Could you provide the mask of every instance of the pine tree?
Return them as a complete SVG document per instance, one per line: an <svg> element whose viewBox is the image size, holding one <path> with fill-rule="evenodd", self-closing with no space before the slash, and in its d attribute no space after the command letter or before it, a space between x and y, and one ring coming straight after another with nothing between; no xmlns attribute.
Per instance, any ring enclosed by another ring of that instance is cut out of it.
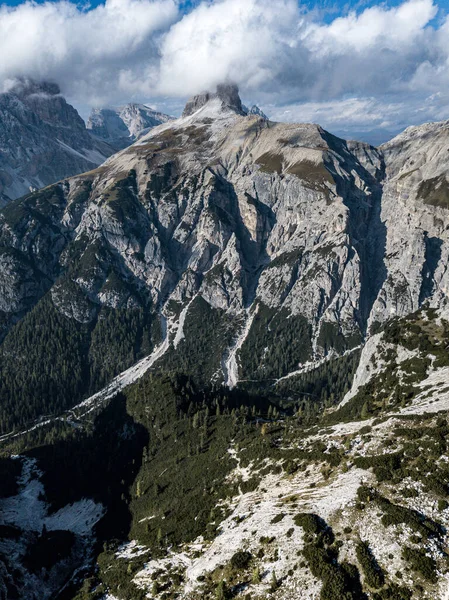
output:
<svg viewBox="0 0 449 600"><path fill-rule="evenodd" d="M254 584L258 584L262 581L261 580L260 570L258 566L256 566L253 571L252 578L252 583Z"/></svg>
<svg viewBox="0 0 449 600"><path fill-rule="evenodd" d="M216 600L228 600L229 596L229 592L225 581L221 580L218 585L216 589Z"/></svg>
<svg viewBox="0 0 449 600"><path fill-rule="evenodd" d="M368 417L371 411L369 401L367 400L363 405L361 411L361 419L364 419Z"/></svg>
<svg viewBox="0 0 449 600"><path fill-rule="evenodd" d="M279 584L278 580L276 576L275 570L273 568L272 575L270 589L271 592L273 592L277 590L279 586Z"/></svg>

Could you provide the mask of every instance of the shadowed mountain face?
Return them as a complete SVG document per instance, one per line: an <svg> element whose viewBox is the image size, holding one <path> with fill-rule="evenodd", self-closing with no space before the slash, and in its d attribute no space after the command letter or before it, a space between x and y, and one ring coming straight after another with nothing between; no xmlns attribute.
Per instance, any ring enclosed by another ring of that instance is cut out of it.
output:
<svg viewBox="0 0 449 600"><path fill-rule="evenodd" d="M20 81L6 93L0 94L0 202L4 203L25 194L32 188L39 188L69 176L91 169L99 164L112 154L113 149L105 143L94 140L87 131L83 121L75 109L64 100L56 84L46 83L38 84L32 81Z"/></svg>

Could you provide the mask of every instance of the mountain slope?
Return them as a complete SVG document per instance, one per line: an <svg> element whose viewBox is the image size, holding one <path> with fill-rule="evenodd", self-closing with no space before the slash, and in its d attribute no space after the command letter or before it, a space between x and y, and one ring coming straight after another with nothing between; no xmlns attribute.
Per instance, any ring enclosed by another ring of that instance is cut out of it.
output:
<svg viewBox="0 0 449 600"><path fill-rule="evenodd" d="M91 169L99 164L112 154L112 148L105 143L92 139L77 111L64 100L57 85L48 83L39 84L27 80L18 82L8 92L0 94L0 205L26 194L32 187L37 189L66 177Z"/></svg>
<svg viewBox="0 0 449 600"><path fill-rule="evenodd" d="M150 129L173 119L174 118L163 113L156 111L144 105L131 103L122 107L109 109L107 108L93 109L87 123L87 129L97 138L111 145L116 150L120 150L128 146L140 136Z"/></svg>
<svg viewBox="0 0 449 600"><path fill-rule="evenodd" d="M276 598L443 599L447 596L447 447L448 291L447 122L413 128L380 148L339 139L316 125L273 123L243 109L236 88L226 85L190 100L183 117L158 126L98 168L15 200L0 212L0 298L1 302L0 413L6 489L0 508L22 503L30 489L40 489L45 500L31 541L12 511L1 521L6 541L0 553L9 586L18 594L37 582L29 567L35 544L49 543L38 529L56 514L71 514L69 508L87 498L96 504L99 521L84 536L96 547L73 555L74 537L64 552L72 567L63 591L57 568L40 598L170 598L272 596ZM20 557L16 576L7 556L14 546ZM118 446L123 447L123 458L114 470ZM20 453L21 467L5 457ZM41 472L26 472L32 459Z"/></svg>
<svg viewBox="0 0 449 600"><path fill-rule="evenodd" d="M192 331L207 318L223 331L214 345L207 368L199 367L197 357L183 366L204 382L211 376L216 381L258 380L261 385L358 347L373 328L392 317L408 314L426 302L436 306L445 302L447 252L446 210L418 196L428 180L420 179L414 192L401 195L406 178L389 171L389 145L382 152L365 144L344 142L314 125L272 123L256 116L244 116L236 91L224 86L214 96L195 99L188 106L198 107L195 113L153 129L138 142L111 158L101 168L20 199L0 212L0 241L4 258L1 269L3 335L32 308L34 310L4 338L4 357L21 355L19 331L54 311L66 331L86 331L80 342L80 378L84 385L64 407L96 389L81 373L93 368L83 349L104 321L104 312L117 311L117 315L141 314L143 321L156 323L163 317L179 330L165 359L168 365L187 360L185 329ZM444 179L444 164L435 163L434 172ZM203 347L192 349L201 356ZM131 361L137 352L129 350Z"/></svg>

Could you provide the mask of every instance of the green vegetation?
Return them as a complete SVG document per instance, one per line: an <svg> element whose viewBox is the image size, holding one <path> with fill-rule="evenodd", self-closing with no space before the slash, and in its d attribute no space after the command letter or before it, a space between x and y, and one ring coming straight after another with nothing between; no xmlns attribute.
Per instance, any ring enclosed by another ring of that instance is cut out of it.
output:
<svg viewBox="0 0 449 600"><path fill-rule="evenodd" d="M361 540L356 547L356 551L357 559L363 571L365 581L370 588L375 589L381 588L384 584L385 580L382 570L378 564L367 542Z"/></svg>
<svg viewBox="0 0 449 600"><path fill-rule="evenodd" d="M69 557L71 553L75 540L75 535L69 531L60 531L44 531L30 546L24 561L25 566L32 572L37 573L42 569L49 569L59 562Z"/></svg>
<svg viewBox="0 0 449 600"><path fill-rule="evenodd" d="M311 355L311 329L305 318L291 315L286 309L276 310L260 304L258 312L254 319L251 329L239 353L239 361L241 365L240 375L242 379L269 380L281 377L297 369L299 364L307 361ZM269 352L265 351L268 346Z"/></svg>
<svg viewBox="0 0 449 600"><path fill-rule="evenodd" d="M243 551L240 550L233 555L230 562L231 566L236 569L242 569L246 568L251 560L252 556L249 552Z"/></svg>
<svg viewBox="0 0 449 600"><path fill-rule="evenodd" d="M445 175L443 174L438 176L421 182L418 189L418 197L422 199L425 204L442 208L449 209L449 185Z"/></svg>
<svg viewBox="0 0 449 600"><path fill-rule="evenodd" d="M360 351L354 351L348 355L328 361L312 370L278 382L275 387L275 391L283 398L291 398L301 408L301 412L309 417L313 414L319 415L326 408L334 406L340 401L349 390L360 359Z"/></svg>
<svg viewBox="0 0 449 600"><path fill-rule="evenodd" d="M402 552L403 557L410 565L413 570L421 575L426 580L432 583L436 583L437 581L436 565L435 560L426 554L425 550L405 547Z"/></svg>
<svg viewBox="0 0 449 600"><path fill-rule="evenodd" d="M0 498L12 496L16 494L18 490L18 485L17 480L21 473L22 469L22 463L18 460L13 460L6 458L0 458L0 479L1 483L0 488Z"/></svg>
<svg viewBox="0 0 449 600"><path fill-rule="evenodd" d="M378 416L386 411L405 406L410 403L417 394L423 390L416 385L426 378L427 372L431 362L429 355L436 356L432 366L436 368L449 365L449 354L447 350L449 343L449 323L442 318L437 324L435 317L435 311L431 309L423 309L404 318L391 320L384 326L384 341L395 346L400 345L411 351L418 351L417 355L403 362L398 365L396 361L396 349L390 348L381 353L380 357L386 364L385 368L379 373L371 378L350 401L336 411L326 417L325 422L329 424Z"/></svg>
<svg viewBox="0 0 449 600"><path fill-rule="evenodd" d="M412 597L412 591L405 587L394 584L389 584L388 586L378 592L372 594L373 600L410 600Z"/></svg>
<svg viewBox="0 0 449 600"><path fill-rule="evenodd" d="M417 511L400 505L396 505L373 489L361 486L358 491L358 498L363 503L374 502L378 505L382 512L382 524L386 527L403 524L407 525L413 530L421 535L425 539L432 537L439 537L443 532L443 528L437 523L426 517Z"/></svg>
<svg viewBox="0 0 449 600"><path fill-rule="evenodd" d="M283 154L278 155L269 152L262 155L255 161L260 167L261 171L271 174L274 173L281 174L283 167Z"/></svg>
<svg viewBox="0 0 449 600"><path fill-rule="evenodd" d="M350 336L346 336L342 333L337 324L328 322L324 322L321 324L320 333L318 339L318 345L324 349L326 353L333 349L340 354L360 344L362 340L360 334L361 333L355 333Z"/></svg>
<svg viewBox="0 0 449 600"><path fill-rule="evenodd" d="M320 600L333 600L337 598L358 600L365 599L367 595L363 593L357 568L351 564L346 562L338 563L338 546L333 544L334 536L331 528L321 519L313 514L302 513L295 518L295 523L303 528L305 532L309 534L310 540L306 542L303 554L313 575L322 581Z"/></svg>
<svg viewBox="0 0 449 600"><path fill-rule="evenodd" d="M207 387L221 366L221 361L224 351L231 343L235 333L235 326L230 318L224 311L212 308L203 298L197 296L190 306L184 327L184 337L176 350L172 349L165 355L160 363L162 369L171 372L175 371L194 378L197 383Z"/></svg>
<svg viewBox="0 0 449 600"><path fill-rule="evenodd" d="M101 310L97 319L90 324L81 324L63 314L55 307L50 295L46 295L7 335L0 349L0 432L4 433L16 428L22 428L42 415L59 414L99 389L115 376L151 350L152 321L149 313L141 309L110 309L106 307Z"/></svg>

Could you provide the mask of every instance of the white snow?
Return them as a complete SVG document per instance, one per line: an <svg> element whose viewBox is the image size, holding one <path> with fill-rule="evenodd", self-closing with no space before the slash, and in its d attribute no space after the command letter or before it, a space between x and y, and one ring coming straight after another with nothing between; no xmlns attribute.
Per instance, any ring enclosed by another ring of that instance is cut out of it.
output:
<svg viewBox="0 0 449 600"><path fill-rule="evenodd" d="M136 540L132 540L132 541L122 544L118 549L116 553L116 558L126 559L130 559L138 557L148 553L149 549L142 545L139 545Z"/></svg>
<svg viewBox="0 0 449 600"><path fill-rule="evenodd" d="M184 338L184 326L186 317L189 309L193 301L197 297L194 297L183 309L180 315L177 328L175 337L173 343L176 350L179 344Z"/></svg>
<svg viewBox="0 0 449 600"><path fill-rule="evenodd" d="M244 327L234 344L230 349L227 357L223 362L224 383L232 390L238 383L239 379L239 367L237 359L237 354L242 347L250 331L253 321L259 310L259 304L251 314L247 309L246 314L246 319Z"/></svg>
<svg viewBox="0 0 449 600"><path fill-rule="evenodd" d="M68 530L80 535L85 536L91 532L93 527L102 517L106 513L102 504L96 503L91 499L83 499L74 503L64 507L55 513L45 518L44 522L48 530Z"/></svg>
<svg viewBox="0 0 449 600"><path fill-rule="evenodd" d="M28 457L15 457L16 460L22 460L22 473L19 479L19 491L17 495L0 500L0 523L13 525L27 531L41 531L44 524L48 530L68 530L84 536L90 534L94 525L101 519L105 511L103 506L90 499L83 499L70 505L65 506L54 514L48 514L48 506L43 499L45 492L44 487L40 479L42 473L38 470L36 460Z"/></svg>
<svg viewBox="0 0 449 600"><path fill-rule="evenodd" d="M252 462L248 467L244 468L241 465L241 460L235 447L234 446L234 442L232 442L231 446L228 450L228 452L234 460L236 460L237 464L236 468L228 475L227 480L234 480L246 482L251 478L252 472Z"/></svg>

